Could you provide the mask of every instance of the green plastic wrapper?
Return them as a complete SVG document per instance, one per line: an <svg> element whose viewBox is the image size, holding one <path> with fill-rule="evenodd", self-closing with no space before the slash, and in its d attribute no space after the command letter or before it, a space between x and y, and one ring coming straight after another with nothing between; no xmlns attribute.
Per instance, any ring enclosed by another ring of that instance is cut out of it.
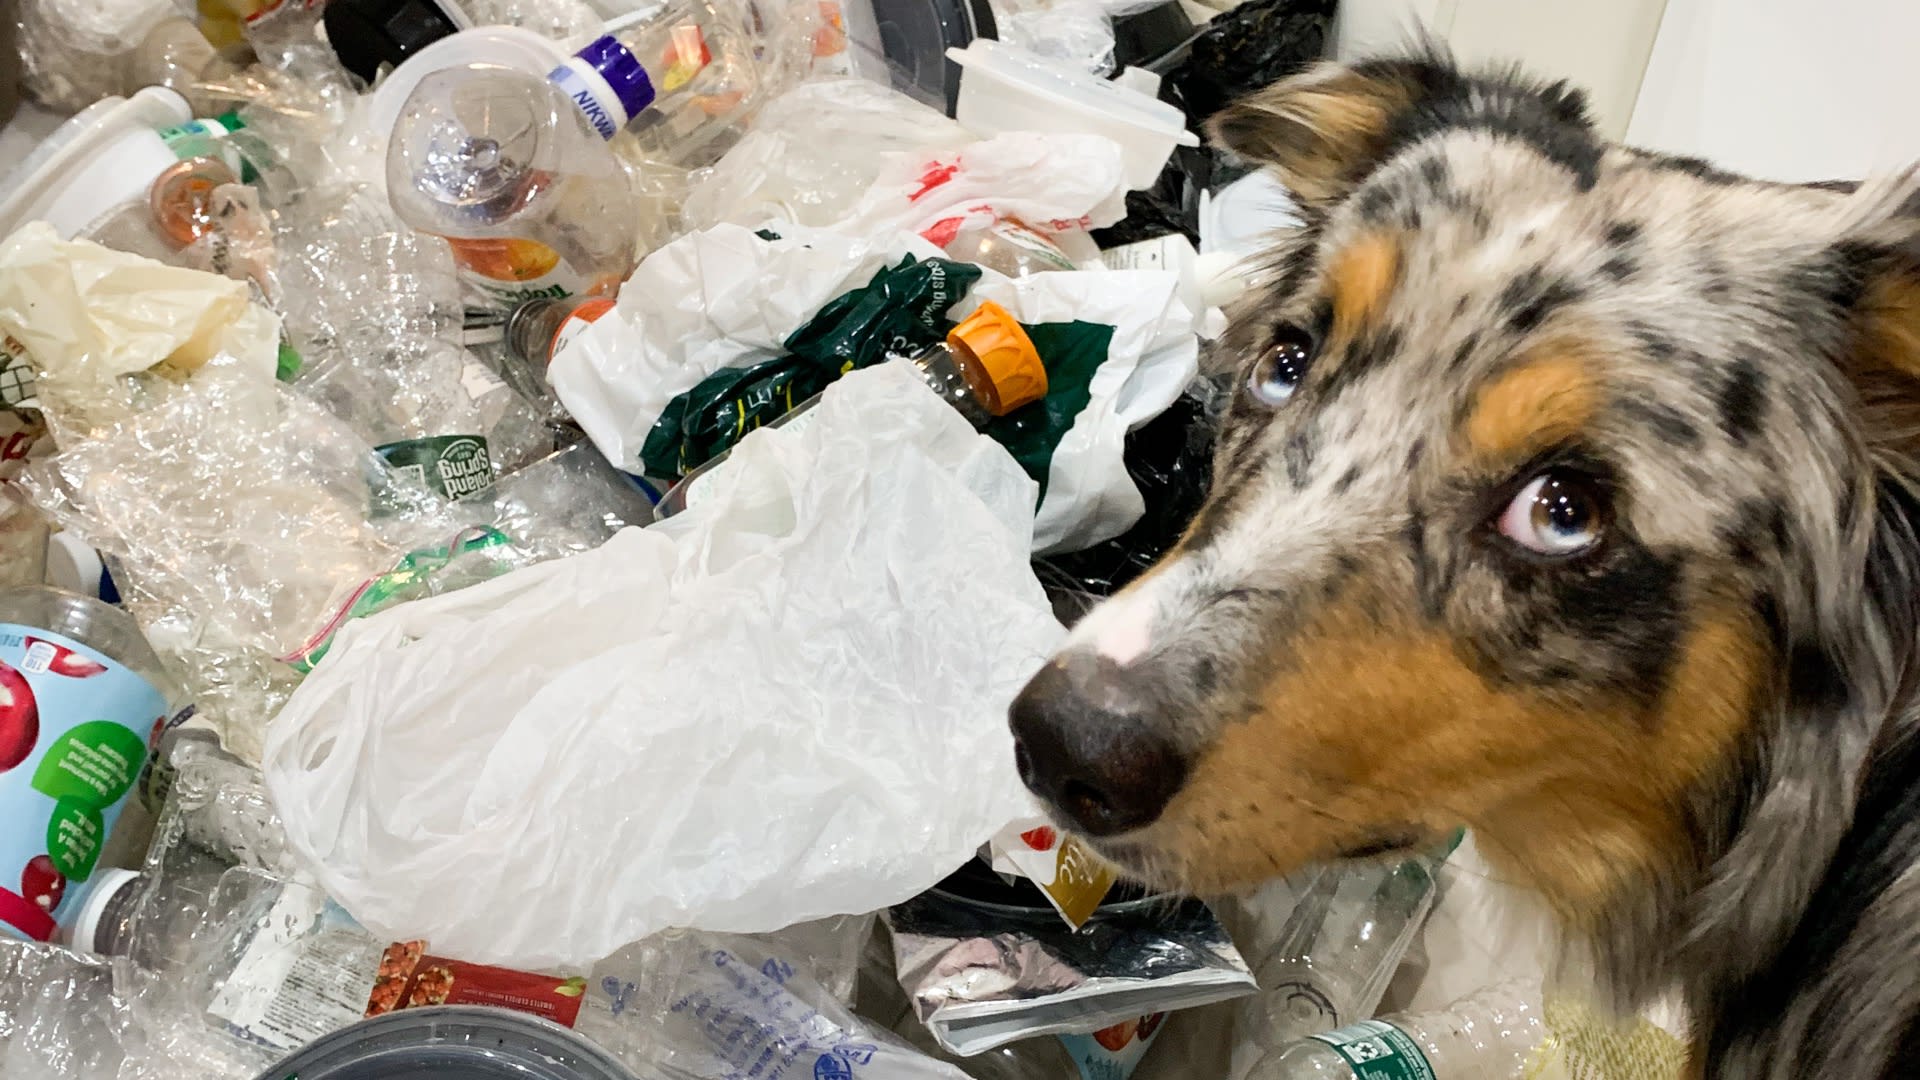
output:
<svg viewBox="0 0 1920 1080"><path fill-rule="evenodd" d="M730 448L746 433L775 420L849 370L880 364L891 356L916 353L944 339L950 325L946 313L982 275L979 267L940 259L918 260L909 254L896 266L880 270L867 285L837 297L784 341L790 355L742 369L721 369L669 403L641 448L641 459L648 476L681 476Z"/></svg>
<svg viewBox="0 0 1920 1080"><path fill-rule="evenodd" d="M671 401L649 433L640 453L648 475L666 477L685 474L736 444L747 432L774 421L826 387L837 376L800 357L789 356L766 361L748 368L722 368Z"/></svg>
<svg viewBox="0 0 1920 1080"><path fill-rule="evenodd" d="M919 261L909 254L898 266L879 271L867 286L839 296L784 341L788 351L838 373L878 364L892 355L912 355L944 339L951 325L947 313L983 275L978 266L939 259Z"/></svg>

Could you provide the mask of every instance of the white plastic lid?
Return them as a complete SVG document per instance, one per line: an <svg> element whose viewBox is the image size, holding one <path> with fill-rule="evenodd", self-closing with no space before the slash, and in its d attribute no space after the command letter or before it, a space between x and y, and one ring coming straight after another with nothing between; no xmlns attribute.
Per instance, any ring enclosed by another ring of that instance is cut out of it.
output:
<svg viewBox="0 0 1920 1080"><path fill-rule="evenodd" d="M145 201L151 181L177 159L157 131L187 122L193 115L185 99L169 88L154 86L141 89L130 98L106 98L78 113L57 131L7 179L8 195L0 199L0 238L10 234L21 225L36 219L50 222L63 239L71 239L108 211L133 199Z"/></svg>
<svg viewBox="0 0 1920 1080"><path fill-rule="evenodd" d="M71 948L82 953L99 954L103 952L97 939L102 927L101 920L116 894L135 885L143 876L140 872L118 867L96 868L88 884L88 890L67 931L67 939Z"/></svg>
<svg viewBox="0 0 1920 1080"><path fill-rule="evenodd" d="M367 111L368 129L384 139L393 129L409 96L425 77L436 71L473 64L492 64L544 77L567 61L570 55L557 43L533 31L521 27L490 25L462 30L432 43L396 67L368 96Z"/></svg>
<svg viewBox="0 0 1920 1080"><path fill-rule="evenodd" d="M1185 115L1176 107L1145 93L1047 59L1022 48L983 37L964 49L950 48L945 54L964 70L956 112L958 121L979 135L1011 131L1072 132L1106 135L1120 144L1125 159L1129 186L1135 189L1151 186L1176 145L1197 146L1200 139L1185 127ZM1142 85L1137 75L1129 81Z"/></svg>

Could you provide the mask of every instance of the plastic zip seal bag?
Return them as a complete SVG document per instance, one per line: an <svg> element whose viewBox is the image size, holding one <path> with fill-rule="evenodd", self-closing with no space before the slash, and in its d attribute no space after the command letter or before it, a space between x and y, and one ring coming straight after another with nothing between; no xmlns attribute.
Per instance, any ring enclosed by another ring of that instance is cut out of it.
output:
<svg viewBox="0 0 1920 1080"><path fill-rule="evenodd" d="M926 893L887 911L885 918L892 935L899 982L939 1045L964 1056L1037 1035L1087 1033L1155 1012L1188 1008L1247 995L1256 989L1254 977L1213 914L1199 901L1142 896L1137 888L1117 893L1078 930L1073 930L1035 888L1009 886L976 861Z"/></svg>

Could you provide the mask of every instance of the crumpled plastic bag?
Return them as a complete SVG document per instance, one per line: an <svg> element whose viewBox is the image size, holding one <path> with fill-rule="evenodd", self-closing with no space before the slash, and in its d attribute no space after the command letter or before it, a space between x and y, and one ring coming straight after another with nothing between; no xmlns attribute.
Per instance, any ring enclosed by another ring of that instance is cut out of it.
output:
<svg viewBox="0 0 1920 1080"><path fill-rule="evenodd" d="M877 237L904 231L915 233L942 248L964 230L984 228L1009 218L1046 233L1069 234L1114 224L1125 215L1126 178L1120 145L1104 135L1009 132L934 156L898 157L885 168L852 213L831 228L847 235Z"/></svg>
<svg viewBox="0 0 1920 1080"><path fill-rule="evenodd" d="M97 411L98 402L115 379L163 365L174 375L191 374L217 355L228 356L264 382L275 377L281 320L272 311L253 303L246 283L202 271L176 267L81 240L63 241L49 223L32 221L0 243L0 332L18 342L35 368L41 404L57 425L79 412Z"/></svg>
<svg viewBox="0 0 1920 1080"><path fill-rule="evenodd" d="M976 138L941 112L867 78L845 77L809 81L768 103L756 117L750 131L714 165L696 175L682 212L682 223L691 230L728 222L751 227L778 220L823 228L849 213L892 155L922 154L958 147Z"/></svg>
<svg viewBox="0 0 1920 1080"><path fill-rule="evenodd" d="M462 958L534 969L579 965L668 926L755 933L829 915L876 910L930 887L1029 803L1016 775L1004 709L1063 634L1027 564L1034 485L998 445L979 435L901 364L852 373L828 390L809 426L757 431L733 451L714 496L659 526L621 531L599 549L354 621L268 729L263 771L294 848L332 897L371 930L396 938L424 937Z"/></svg>
<svg viewBox="0 0 1920 1080"><path fill-rule="evenodd" d="M80 955L49 944L0 938L0 1075L58 1077L64 1080L114 1080L123 1062L128 1022L126 1002L114 996L112 965L105 959Z"/></svg>

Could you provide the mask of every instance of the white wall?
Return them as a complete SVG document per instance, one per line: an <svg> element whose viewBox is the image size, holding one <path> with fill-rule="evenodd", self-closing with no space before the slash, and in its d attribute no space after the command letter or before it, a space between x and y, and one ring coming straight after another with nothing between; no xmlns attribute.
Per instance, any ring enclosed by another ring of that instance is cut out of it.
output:
<svg viewBox="0 0 1920 1080"><path fill-rule="evenodd" d="M1739 172L1788 181L1859 177L1920 161L1920 0L1671 0L1627 134L1628 141L1648 148L1702 156Z"/></svg>
<svg viewBox="0 0 1920 1080"><path fill-rule="evenodd" d="M1407 41L1409 29L1421 25L1448 44L1464 63L1517 61L1538 75L1569 80L1589 91L1596 121L1604 134L1617 139L1626 133L1643 74L1667 0L1343 0L1336 36L1336 55L1345 58L1394 47Z"/></svg>

